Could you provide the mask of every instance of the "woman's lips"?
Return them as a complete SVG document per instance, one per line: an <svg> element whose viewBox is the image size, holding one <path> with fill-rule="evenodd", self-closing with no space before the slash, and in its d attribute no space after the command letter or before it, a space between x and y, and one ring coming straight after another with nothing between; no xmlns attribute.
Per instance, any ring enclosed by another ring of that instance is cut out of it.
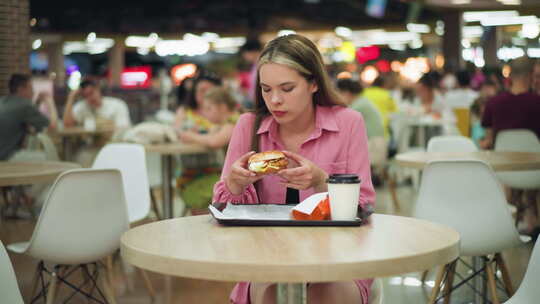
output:
<svg viewBox="0 0 540 304"><path fill-rule="evenodd" d="M272 112L275 116L280 117L284 116L287 112L285 111L272 111Z"/></svg>

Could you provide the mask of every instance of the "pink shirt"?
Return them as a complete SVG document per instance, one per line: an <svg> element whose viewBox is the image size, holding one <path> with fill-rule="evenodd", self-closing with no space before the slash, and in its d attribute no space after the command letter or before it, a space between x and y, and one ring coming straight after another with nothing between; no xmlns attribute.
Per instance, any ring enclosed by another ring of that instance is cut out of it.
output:
<svg viewBox="0 0 540 304"><path fill-rule="evenodd" d="M329 174L336 173L351 173L358 174L362 182L359 200L359 205L374 204L375 200L375 193L371 180L366 130L362 116L356 111L340 106L326 107L316 106L316 126L313 132L301 146L299 153L313 162ZM249 185L241 195L233 195L229 190L223 180L228 173L233 162L251 150L251 136L255 115L250 112L241 116L236 125L229 145L221 179L214 187L213 202L227 202L249 204L259 203L259 196L262 203L285 204L286 188L279 184L279 177L273 175L264 177L260 183L258 197L253 185ZM271 115L262 121L257 133L260 137L260 151L275 150L285 150L284 146L278 135L278 125ZM231 303L240 304L249 304L249 283L243 282L236 285L230 296ZM361 295L363 303L368 303L369 293L372 279L355 281ZM314 189L300 191L300 201L314 193Z"/></svg>
<svg viewBox="0 0 540 304"><path fill-rule="evenodd" d="M367 137L363 119L358 112L339 106L328 107L316 106L316 126L313 132L301 146L299 154L309 159L329 174L338 173L357 173L361 180L361 189L358 203L363 206L368 203L375 204L375 194L371 180L368 152ZM286 188L279 184L280 177L273 175L264 177L260 182L258 197L253 185L249 185L241 195L234 195L230 192L223 180L230 170L231 164L251 149L251 136L255 115L251 113L241 115L236 125L229 146L222 173L222 180L215 185L214 190L213 202L227 202L249 204L259 203L259 199L264 203L281 204L285 203ZM278 135L278 125L271 115L262 120L258 133L260 137L260 151L275 150L285 150L284 146ZM300 201L314 193L314 189L300 190Z"/></svg>

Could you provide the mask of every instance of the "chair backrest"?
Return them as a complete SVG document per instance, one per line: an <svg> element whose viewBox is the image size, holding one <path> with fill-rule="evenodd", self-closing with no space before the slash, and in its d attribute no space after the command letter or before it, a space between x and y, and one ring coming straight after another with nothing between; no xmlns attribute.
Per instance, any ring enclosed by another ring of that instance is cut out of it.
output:
<svg viewBox="0 0 540 304"><path fill-rule="evenodd" d="M384 293L383 288L382 279L378 278L375 278L372 283L371 289L371 293L369 297L369 304L380 304L384 303Z"/></svg>
<svg viewBox="0 0 540 304"><path fill-rule="evenodd" d="M146 159L144 147L139 144L116 143L109 144L102 148L98 154L93 164L92 168L97 169L119 169L122 175L123 185L128 207L128 211L130 222L138 221L147 217L150 211L150 199L148 175L146 164Z"/></svg>
<svg viewBox="0 0 540 304"><path fill-rule="evenodd" d="M37 138L42 146L47 158L47 160L56 161L60 161L60 159L56 147L49 136L43 132L38 134L37 133Z"/></svg>
<svg viewBox="0 0 540 304"><path fill-rule="evenodd" d="M7 253L1 241L0 242L0 292L2 303L24 304L17 282L17 280L11 262Z"/></svg>
<svg viewBox="0 0 540 304"><path fill-rule="evenodd" d="M497 134L495 145L495 150L498 151L535 152L540 152L540 143L535 133L527 129L511 129L499 131ZM540 170L526 170L528 171L506 172L498 172L497 175L503 184L516 189L536 189L540 188Z"/></svg>
<svg viewBox="0 0 540 304"><path fill-rule="evenodd" d="M503 130L498 132L496 137L495 148L496 151L506 151L529 152L540 152L540 143L535 133L530 130L526 129L509 129L507 130Z"/></svg>
<svg viewBox="0 0 540 304"><path fill-rule="evenodd" d="M35 228L26 253L34 258L61 264L82 264L98 260L112 253L119 248L121 234L129 228L127 208L120 171L114 169L77 169L64 172L57 178L50 191Z"/></svg>
<svg viewBox="0 0 540 304"><path fill-rule="evenodd" d="M461 254L467 256L479 256L499 252L504 249L522 244L515 228L503 191L493 172L489 166L481 161L471 160L453 160L451 161L436 161L428 163L424 170L414 213L416 217L447 225L458 231L461 236Z"/></svg>
<svg viewBox="0 0 540 304"><path fill-rule="evenodd" d="M449 135L445 136L437 136L430 139L428 143L427 151L430 152L474 152L478 150L475 144L470 138L462 136L456 135Z"/></svg>
<svg viewBox="0 0 540 304"><path fill-rule="evenodd" d="M540 282L540 240L537 239L535 246L534 246L526 272L522 282L516 293L512 298L510 302L515 299L517 303L532 303L538 301L540 298L540 288L538 288L538 282Z"/></svg>

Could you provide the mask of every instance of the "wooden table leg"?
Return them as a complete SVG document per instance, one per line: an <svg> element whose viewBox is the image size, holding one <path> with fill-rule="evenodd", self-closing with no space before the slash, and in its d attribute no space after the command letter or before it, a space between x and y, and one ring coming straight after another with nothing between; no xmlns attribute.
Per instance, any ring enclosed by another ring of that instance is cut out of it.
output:
<svg viewBox="0 0 540 304"><path fill-rule="evenodd" d="M161 155L162 165L162 201L163 219L169 219L174 217L174 213L173 202L174 201L173 190L171 183L172 178L173 174L173 155Z"/></svg>

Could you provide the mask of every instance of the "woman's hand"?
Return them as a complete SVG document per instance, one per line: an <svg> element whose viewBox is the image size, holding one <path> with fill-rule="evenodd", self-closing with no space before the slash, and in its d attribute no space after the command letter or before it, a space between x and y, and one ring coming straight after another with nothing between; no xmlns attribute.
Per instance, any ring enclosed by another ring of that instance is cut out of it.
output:
<svg viewBox="0 0 540 304"><path fill-rule="evenodd" d="M228 175L225 179L225 183L229 190L232 194L237 195L241 194L247 186L255 182L263 177L262 175L258 175L252 172L247 169L249 157L255 153L252 151L247 153L242 156L231 165L230 171Z"/></svg>
<svg viewBox="0 0 540 304"><path fill-rule="evenodd" d="M297 163L298 166L279 171L277 174L284 179L283 184L287 187L302 190L314 188L316 192L323 192L327 190L326 181L328 174L323 170L309 160L295 153L284 151L282 152L291 160Z"/></svg>

